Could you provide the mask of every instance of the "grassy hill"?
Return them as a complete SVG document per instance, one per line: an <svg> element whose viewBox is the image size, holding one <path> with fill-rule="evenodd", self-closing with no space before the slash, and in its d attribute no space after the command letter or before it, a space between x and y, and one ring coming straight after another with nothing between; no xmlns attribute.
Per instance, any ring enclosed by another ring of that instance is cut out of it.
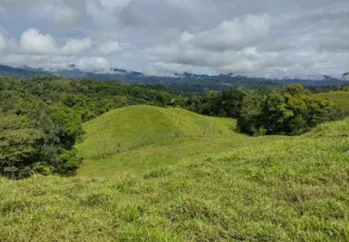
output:
<svg viewBox="0 0 349 242"><path fill-rule="evenodd" d="M84 128L86 132L84 142L78 146L79 154L85 160L84 164L80 170L78 175L100 176L117 174L118 175L139 172L160 165L174 164L182 159L193 159L206 156L207 155L230 151L234 148L245 144L258 142L259 139L251 139L243 135L234 132L235 126L235 120L226 118L205 117L182 109L176 108L167 109L143 105L138 105L114 110L105 114L100 117L85 124Z"/></svg>
<svg viewBox="0 0 349 242"><path fill-rule="evenodd" d="M349 113L349 92L343 91L334 91L336 92L320 93L315 95L322 98L325 98L337 103L341 109L342 109L348 113Z"/></svg>
<svg viewBox="0 0 349 242"><path fill-rule="evenodd" d="M87 159L78 176L69 178L35 176L26 180L16 181L0 180L0 241L220 241L349 241L349 119L342 121L321 125L308 134L297 137L264 137L252 138L232 132L234 120L203 117L180 109L164 109L145 106L137 106L112 111L86 124L86 140L78 148L80 155Z"/></svg>
<svg viewBox="0 0 349 242"><path fill-rule="evenodd" d="M229 119L206 117L181 109L168 109L144 105L136 105L111 111L91 121L86 123L84 127L86 134L84 142L79 148L86 158L97 158L110 155L151 144L175 138L195 136L198 137L225 135L231 135L235 126L234 120Z"/></svg>

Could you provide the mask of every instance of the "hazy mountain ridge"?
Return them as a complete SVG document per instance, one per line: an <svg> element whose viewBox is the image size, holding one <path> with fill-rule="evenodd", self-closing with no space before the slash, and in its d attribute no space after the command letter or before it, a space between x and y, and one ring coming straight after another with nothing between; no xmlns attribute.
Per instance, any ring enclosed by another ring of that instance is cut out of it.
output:
<svg viewBox="0 0 349 242"><path fill-rule="evenodd" d="M75 65L71 65L69 69L50 70L37 69L26 67L17 68L1 65L0 66L0 75L14 77L22 79L28 79L40 76L56 76L66 78L83 79L83 78L101 81L119 81L129 83L133 83L149 85L161 85L178 90L184 90L192 92L201 92L207 90L216 90L218 91L231 88L239 87L249 89L264 85L271 86L277 86L285 84L297 83L309 86L339 86L348 83L348 81L344 81L337 78L325 75L310 75L307 77L286 77L281 79L274 77L269 78L265 77L257 77L232 74L209 75L205 74L197 74L185 72L183 73L176 73L172 76L149 76L141 72L124 70L125 69L111 68L108 70L102 70L86 71L75 68Z"/></svg>

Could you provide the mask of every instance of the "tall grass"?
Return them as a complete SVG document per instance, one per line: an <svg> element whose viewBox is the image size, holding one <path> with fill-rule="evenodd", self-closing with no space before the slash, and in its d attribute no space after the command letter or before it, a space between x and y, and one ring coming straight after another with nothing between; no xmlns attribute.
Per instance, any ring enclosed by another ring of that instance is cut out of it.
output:
<svg viewBox="0 0 349 242"><path fill-rule="evenodd" d="M336 102L341 109L349 114L349 92L343 91L337 91L333 92L323 93L316 94L316 96L327 99L332 100L330 101Z"/></svg>
<svg viewBox="0 0 349 242"><path fill-rule="evenodd" d="M121 176L104 176L103 172L69 178L35 176L27 180L17 181L0 180L0 241L247 241L349 241L349 119L342 121L321 125L309 134L293 138L271 137L249 138L241 135L240 145L231 148L229 152L207 154L203 157L185 158L174 164L164 156L162 161L168 165L146 167L135 173L133 167ZM154 145L153 149L167 149L169 145L177 145L178 140Z"/></svg>

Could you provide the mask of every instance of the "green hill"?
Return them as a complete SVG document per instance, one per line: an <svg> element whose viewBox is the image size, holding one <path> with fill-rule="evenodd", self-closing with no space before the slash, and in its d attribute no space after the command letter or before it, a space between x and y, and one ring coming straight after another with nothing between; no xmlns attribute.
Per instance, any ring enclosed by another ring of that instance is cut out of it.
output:
<svg viewBox="0 0 349 242"><path fill-rule="evenodd" d="M297 137L264 137L252 138L232 132L234 120L204 117L178 109L164 109L145 106L136 106L112 111L85 125L86 137L85 142L78 146L80 155L87 158L78 177L68 178L35 176L26 180L14 181L0 179L0 241L286 241L349 241L349 119L342 121L321 125L308 134Z"/></svg>
<svg viewBox="0 0 349 242"><path fill-rule="evenodd" d="M345 111L345 112L349 113L349 92L345 91L334 91L336 92L320 93L315 95L321 98L325 98L337 103L339 107Z"/></svg>
<svg viewBox="0 0 349 242"><path fill-rule="evenodd" d="M80 175L88 175L93 176L108 175L142 171L158 165L166 165L175 163L183 159L192 159L202 157L211 154L216 154L229 151L236 147L249 143L258 142L258 139L250 139L243 135L234 132L235 126L235 119L206 117L178 108L172 108L168 109L143 105L138 105L114 110L105 114L98 118L86 123L84 126L86 133L84 142L78 146L79 154L85 161L79 172Z"/></svg>
<svg viewBox="0 0 349 242"><path fill-rule="evenodd" d="M144 105L137 105L113 110L85 124L84 128L86 132L84 143L79 147L86 158L96 158L106 156L151 144L175 138L198 136L202 137L222 135L231 135L235 126L234 120L229 119L206 117L181 109L169 109Z"/></svg>

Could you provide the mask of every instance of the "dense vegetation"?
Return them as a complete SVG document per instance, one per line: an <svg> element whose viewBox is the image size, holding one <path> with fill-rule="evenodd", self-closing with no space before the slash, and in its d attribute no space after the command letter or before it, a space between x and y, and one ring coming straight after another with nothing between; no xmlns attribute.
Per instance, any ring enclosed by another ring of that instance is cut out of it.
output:
<svg viewBox="0 0 349 242"><path fill-rule="evenodd" d="M240 114L243 97L245 96L245 92L240 89L234 89L230 90L226 90L221 92L207 92L200 95L191 95L185 105L186 108L190 110L198 113L203 115L223 117L238 118Z"/></svg>
<svg viewBox="0 0 349 242"><path fill-rule="evenodd" d="M35 173L48 174L53 173L67 175L74 174L81 162L76 155L75 144L81 140L83 132L81 123L103 114L111 109L127 105L145 103L160 105L175 104L174 94L148 87L115 83L100 83L92 81L76 81L53 78L38 78L31 81L20 81L8 78L0 78L0 174L13 179L25 178Z"/></svg>
<svg viewBox="0 0 349 242"><path fill-rule="evenodd" d="M9 78L0 78L0 144L1 148L0 161L0 174L12 178L25 178L35 173L72 175L81 163L74 146L83 139L82 123L95 118L112 109L137 104L144 104L160 106L179 106L203 115L238 118L238 129L242 132L252 135L273 134L281 134L294 135L306 132L320 123L341 118L342 114L333 102L314 98L309 92L298 85L292 85L276 89L271 89L264 87L254 91L244 91L240 89L234 89L221 92L209 92L199 95L173 93L160 86L144 86L111 82L100 82L85 80L67 80L54 77L40 77L27 82Z"/></svg>
<svg viewBox="0 0 349 242"><path fill-rule="evenodd" d="M337 120L344 116L343 111L339 109L337 105L330 101L317 98L312 95L300 85L299 84L289 85L279 89L272 89L260 88L257 90L249 91L242 101L242 107L238 121L238 128L241 132L253 135L270 135L274 134L291 135L297 135L308 131L321 123Z"/></svg>
<svg viewBox="0 0 349 242"><path fill-rule="evenodd" d="M155 87L83 80L78 81L53 78L39 78L26 82L0 77L0 174L0 223L0 241L210 241L349 241L349 178L349 119L321 124L342 117L342 112L327 98L336 102L344 109L349 102L345 90L315 95L297 84L276 89L264 88L247 91L236 89L220 92L209 92L199 95L173 93L159 86ZM237 132L239 130L252 135L275 134L297 135L316 126L313 130L300 136L279 136L273 135L253 137ZM73 178L56 176L74 174Z"/></svg>
<svg viewBox="0 0 349 242"><path fill-rule="evenodd" d="M321 125L308 134L298 137L280 137L274 136L250 137L239 134L228 136L232 146L201 156L173 157L182 153L190 154L205 152L210 145L210 141L200 146L202 139L198 140L193 139L187 143L171 141L150 144L127 151L136 159L129 158L123 162L128 152L107 161L97 157L86 164L81 175L64 179L53 176L44 177L35 176L25 180L15 181L0 179L0 241L7 241L190 241L347 241L349 237L349 182L348 178L349 160L349 119L343 121ZM122 110L133 117L132 122L136 123L138 113L129 108L116 111L86 123L86 140L96 138L91 126L104 127L103 135L119 127L119 139L128 139L129 131L124 133L118 119ZM198 124L205 120L183 111L188 119ZM143 134L150 138L154 127L145 125ZM219 140L208 136L214 146L220 147ZM221 123L223 133L232 125L226 120L227 128ZM164 116L159 122L170 123ZM158 158L162 154L157 163L148 163ZM110 126L104 126L106 120L110 120ZM131 164L138 161L140 165ZM154 110L150 106L147 111ZM146 129L151 132L146 135ZM86 149L92 148L86 144Z"/></svg>

